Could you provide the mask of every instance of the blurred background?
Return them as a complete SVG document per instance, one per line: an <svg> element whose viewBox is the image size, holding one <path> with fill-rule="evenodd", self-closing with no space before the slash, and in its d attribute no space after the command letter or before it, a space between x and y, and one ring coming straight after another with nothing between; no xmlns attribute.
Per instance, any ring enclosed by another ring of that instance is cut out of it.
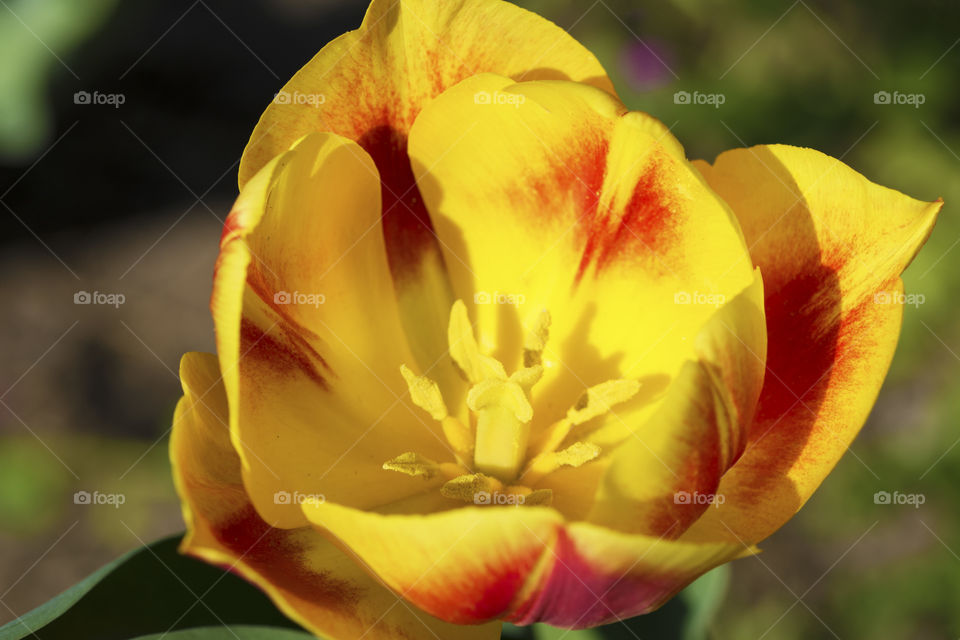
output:
<svg viewBox="0 0 960 640"><path fill-rule="evenodd" d="M334 0L139 0L0 0L0 467L0 624L30 610L116 556L183 527L169 474L165 442L179 389L176 370L183 351L214 349L207 305L220 228L235 194L239 156L262 109L290 76L331 38L360 24L366 2ZM733 564L731 584L711 630L716 639L955 638L960 634L960 429L960 322L960 225L954 212L960 200L960 30L960 4L944 1L852 3L740 0L530 0L520 3L565 27L600 57L629 107L651 112L671 127L691 157L711 160L725 148L775 142L814 147L840 158L871 179L923 200L947 200L933 237L904 277L911 299L894 365L870 420L846 456L799 516L762 545L764 554ZM123 505L74 504L76 491L123 494ZM923 504L875 504L878 491L921 495ZM83 291L109 304L74 304Z"/></svg>

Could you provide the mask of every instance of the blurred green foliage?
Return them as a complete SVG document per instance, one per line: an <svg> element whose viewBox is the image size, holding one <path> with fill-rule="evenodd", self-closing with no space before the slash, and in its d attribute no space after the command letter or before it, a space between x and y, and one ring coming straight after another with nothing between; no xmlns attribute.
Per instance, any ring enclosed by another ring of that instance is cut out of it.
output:
<svg viewBox="0 0 960 640"><path fill-rule="evenodd" d="M96 30L108 16L117 0L44 0L7 0L0 9L0 59L7 62L0 65L0 149L5 160L19 160L36 154L49 140L53 127L49 98L49 84L55 71L61 68L73 74L63 59L71 50Z"/></svg>
<svg viewBox="0 0 960 640"><path fill-rule="evenodd" d="M176 516L179 507L174 503L165 441L152 447L143 441L68 434L45 434L42 443L29 435L3 437L0 446L0 518L3 533L27 540L40 533L54 531L60 533L76 520L90 544L117 552L131 547L136 541L131 532L170 527L171 516ZM120 509L110 505L78 505L73 494L78 490L108 494L124 494L125 500ZM70 468L57 462L50 451L69 452ZM74 478L73 473L83 479L81 484Z"/></svg>

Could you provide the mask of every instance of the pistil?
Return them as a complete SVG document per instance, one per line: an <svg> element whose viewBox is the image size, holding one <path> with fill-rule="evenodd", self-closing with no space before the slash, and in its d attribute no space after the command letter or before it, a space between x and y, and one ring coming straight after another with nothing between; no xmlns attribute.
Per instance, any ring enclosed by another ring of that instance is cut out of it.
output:
<svg viewBox="0 0 960 640"><path fill-rule="evenodd" d="M445 497L481 504L506 504L549 505L552 499L551 489L531 489L547 475L563 466L578 467L597 459L603 453L595 443L572 440L571 435L575 427L610 411L613 406L629 400L639 391L639 384L636 380L616 379L589 388L563 418L540 431L536 438L530 438L534 415L531 399L532 389L543 376L543 353L548 339L550 315L544 310L528 329L524 342L523 367L508 376L500 360L481 353L464 303L457 299L451 310L448 332L451 357L471 384L465 402L474 419L465 424L449 413L436 382L402 365L401 373L407 383L412 401L441 423L444 433L454 452L456 462L438 463L409 451L385 463L382 468L429 480L441 475L448 480L440 490ZM504 493L503 500L492 497Z"/></svg>

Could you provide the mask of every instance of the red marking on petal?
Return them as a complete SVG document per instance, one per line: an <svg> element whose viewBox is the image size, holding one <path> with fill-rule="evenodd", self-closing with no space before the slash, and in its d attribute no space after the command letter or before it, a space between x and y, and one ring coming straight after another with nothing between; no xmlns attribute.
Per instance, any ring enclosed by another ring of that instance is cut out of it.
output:
<svg viewBox="0 0 960 640"><path fill-rule="evenodd" d="M825 390L836 353L836 342L840 324L839 308L840 300L838 291L831 293L831 288L836 289L836 274L822 264L787 282L766 298L765 303L768 332L767 372L755 424L777 419L797 403L798 398L815 409Z"/></svg>
<svg viewBox="0 0 960 640"><path fill-rule="evenodd" d="M565 628L580 629L612 622L653 610L685 586L685 582L669 576L647 576L642 578L618 571L606 573L589 563L577 549L577 543L565 529L560 529L555 550L555 562L537 592L504 619L520 626L541 622Z"/></svg>
<svg viewBox="0 0 960 640"><path fill-rule="evenodd" d="M593 148L592 153L585 156L579 156L583 163L578 169L577 182L573 183L574 200L577 204L578 218L578 230L586 236L582 259L574 282L579 282L589 261L585 256L592 255L596 252L600 238L598 231L598 206L606 170L607 157L609 150L609 138L604 138Z"/></svg>
<svg viewBox="0 0 960 640"><path fill-rule="evenodd" d="M595 264L597 274L615 262L635 256L646 257L652 254L665 255L663 243L675 235L677 218L675 198L668 191L662 176L663 165L667 160L654 158L638 179L630 199L622 211L601 211L590 224L577 275L577 283L581 280L591 263Z"/></svg>
<svg viewBox="0 0 960 640"><path fill-rule="evenodd" d="M838 375L839 342L842 326L857 316L849 311L845 319L840 316L840 293L836 272L817 260L806 269L796 269L800 274L768 291L765 303L768 338L767 369L755 419L750 430L748 448L765 438L776 438L778 457L772 461L751 458L751 466L757 468L756 479L765 478L763 467L769 466L771 479L776 478L798 458L818 421L820 408L832 379ZM776 267L770 267L771 282L778 281ZM756 486L755 491L762 492L763 486Z"/></svg>
<svg viewBox="0 0 960 640"><path fill-rule="evenodd" d="M531 556L527 561L504 569L494 580L484 585L477 599L467 609L465 620L476 621L488 620L497 617L507 610L519 589L523 586L528 574L535 564L536 556Z"/></svg>
<svg viewBox="0 0 960 640"><path fill-rule="evenodd" d="M223 249L231 242L237 239L238 233L242 227L240 223L240 212L233 209L227 217L223 226L219 245L221 250L215 262L213 273L214 285L216 288L217 277L223 258Z"/></svg>
<svg viewBox="0 0 960 640"><path fill-rule="evenodd" d="M223 248L228 241L232 239L235 234L242 228L240 222L241 212L237 210L233 210L228 215L224 223L220 241L220 247Z"/></svg>
<svg viewBox="0 0 960 640"><path fill-rule="evenodd" d="M457 624L476 624L499 618L507 611L541 558L543 553L549 553L541 544L537 543L526 549L507 555L499 555L497 550L486 550L491 559L477 574L463 573L450 576L450 581L443 589L437 589L435 580L424 580L424 586L420 588L415 584L408 589L400 589L403 596L426 611L449 622Z"/></svg>
<svg viewBox="0 0 960 640"><path fill-rule="evenodd" d="M382 225L391 273L397 279L416 275L424 253L432 250L440 255L432 222L416 183L407 151L407 134L388 124L371 127L357 141L371 156L380 173L382 206Z"/></svg>
<svg viewBox="0 0 960 640"><path fill-rule="evenodd" d="M220 543L234 552L245 565L249 566L269 580L271 586L325 608L350 610L356 607L363 595L362 591L347 581L335 578L327 572L317 572L299 560L307 549L306 545L294 543L290 531L272 528L262 520L250 504L245 509L233 515L229 522L213 528L213 533Z"/></svg>
<svg viewBox="0 0 960 640"><path fill-rule="evenodd" d="M328 389L326 381L316 368L313 361L300 349L273 335L262 329L249 319L245 318L241 320L240 335L240 360L250 359L269 364L271 368L281 374L288 373L293 370L299 370L322 388ZM286 325L278 323L274 328L278 327L286 339L295 338L295 333L289 331ZM316 358L320 358L312 348L309 353Z"/></svg>
<svg viewBox="0 0 960 640"><path fill-rule="evenodd" d="M318 335L293 318L291 314L292 307L278 304L275 299L276 289L270 284L257 263L251 263L248 268L247 283L252 291L267 305L278 318L278 325L286 338L290 340L296 349L321 365L328 373L332 371L325 359L311 344L320 340Z"/></svg>
<svg viewBox="0 0 960 640"><path fill-rule="evenodd" d="M633 253L647 254L652 253L660 254L665 253L662 244L676 228L676 200L667 190L661 175L661 167L657 162L653 162L640 178L612 236L607 242L597 259L598 270L602 269L610 263Z"/></svg>

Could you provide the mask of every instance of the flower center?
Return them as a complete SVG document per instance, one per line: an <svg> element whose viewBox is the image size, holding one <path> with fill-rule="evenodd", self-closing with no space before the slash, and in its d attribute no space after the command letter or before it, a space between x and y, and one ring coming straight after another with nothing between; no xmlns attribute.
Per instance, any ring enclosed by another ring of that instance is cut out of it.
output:
<svg viewBox="0 0 960 640"><path fill-rule="evenodd" d="M630 399L640 390L637 380L617 379L589 388L567 415L530 438L534 415L531 399L532 389L543 376L542 354L546 346L550 323L550 314L544 310L526 333L522 367L508 376L501 362L480 352L464 303L457 299L451 310L448 332L450 355L472 385L465 400L471 416L467 424L449 413L436 383L425 376L418 376L406 366L401 367L412 401L441 423L445 435L455 454L456 462L438 463L409 451L383 464L385 469L430 479L440 473L449 479L440 491L445 496L479 504L549 504L552 499L551 489L530 489L546 475L562 466L578 467L597 458L602 453L596 444L577 441L562 449L575 427L608 412L612 406Z"/></svg>

